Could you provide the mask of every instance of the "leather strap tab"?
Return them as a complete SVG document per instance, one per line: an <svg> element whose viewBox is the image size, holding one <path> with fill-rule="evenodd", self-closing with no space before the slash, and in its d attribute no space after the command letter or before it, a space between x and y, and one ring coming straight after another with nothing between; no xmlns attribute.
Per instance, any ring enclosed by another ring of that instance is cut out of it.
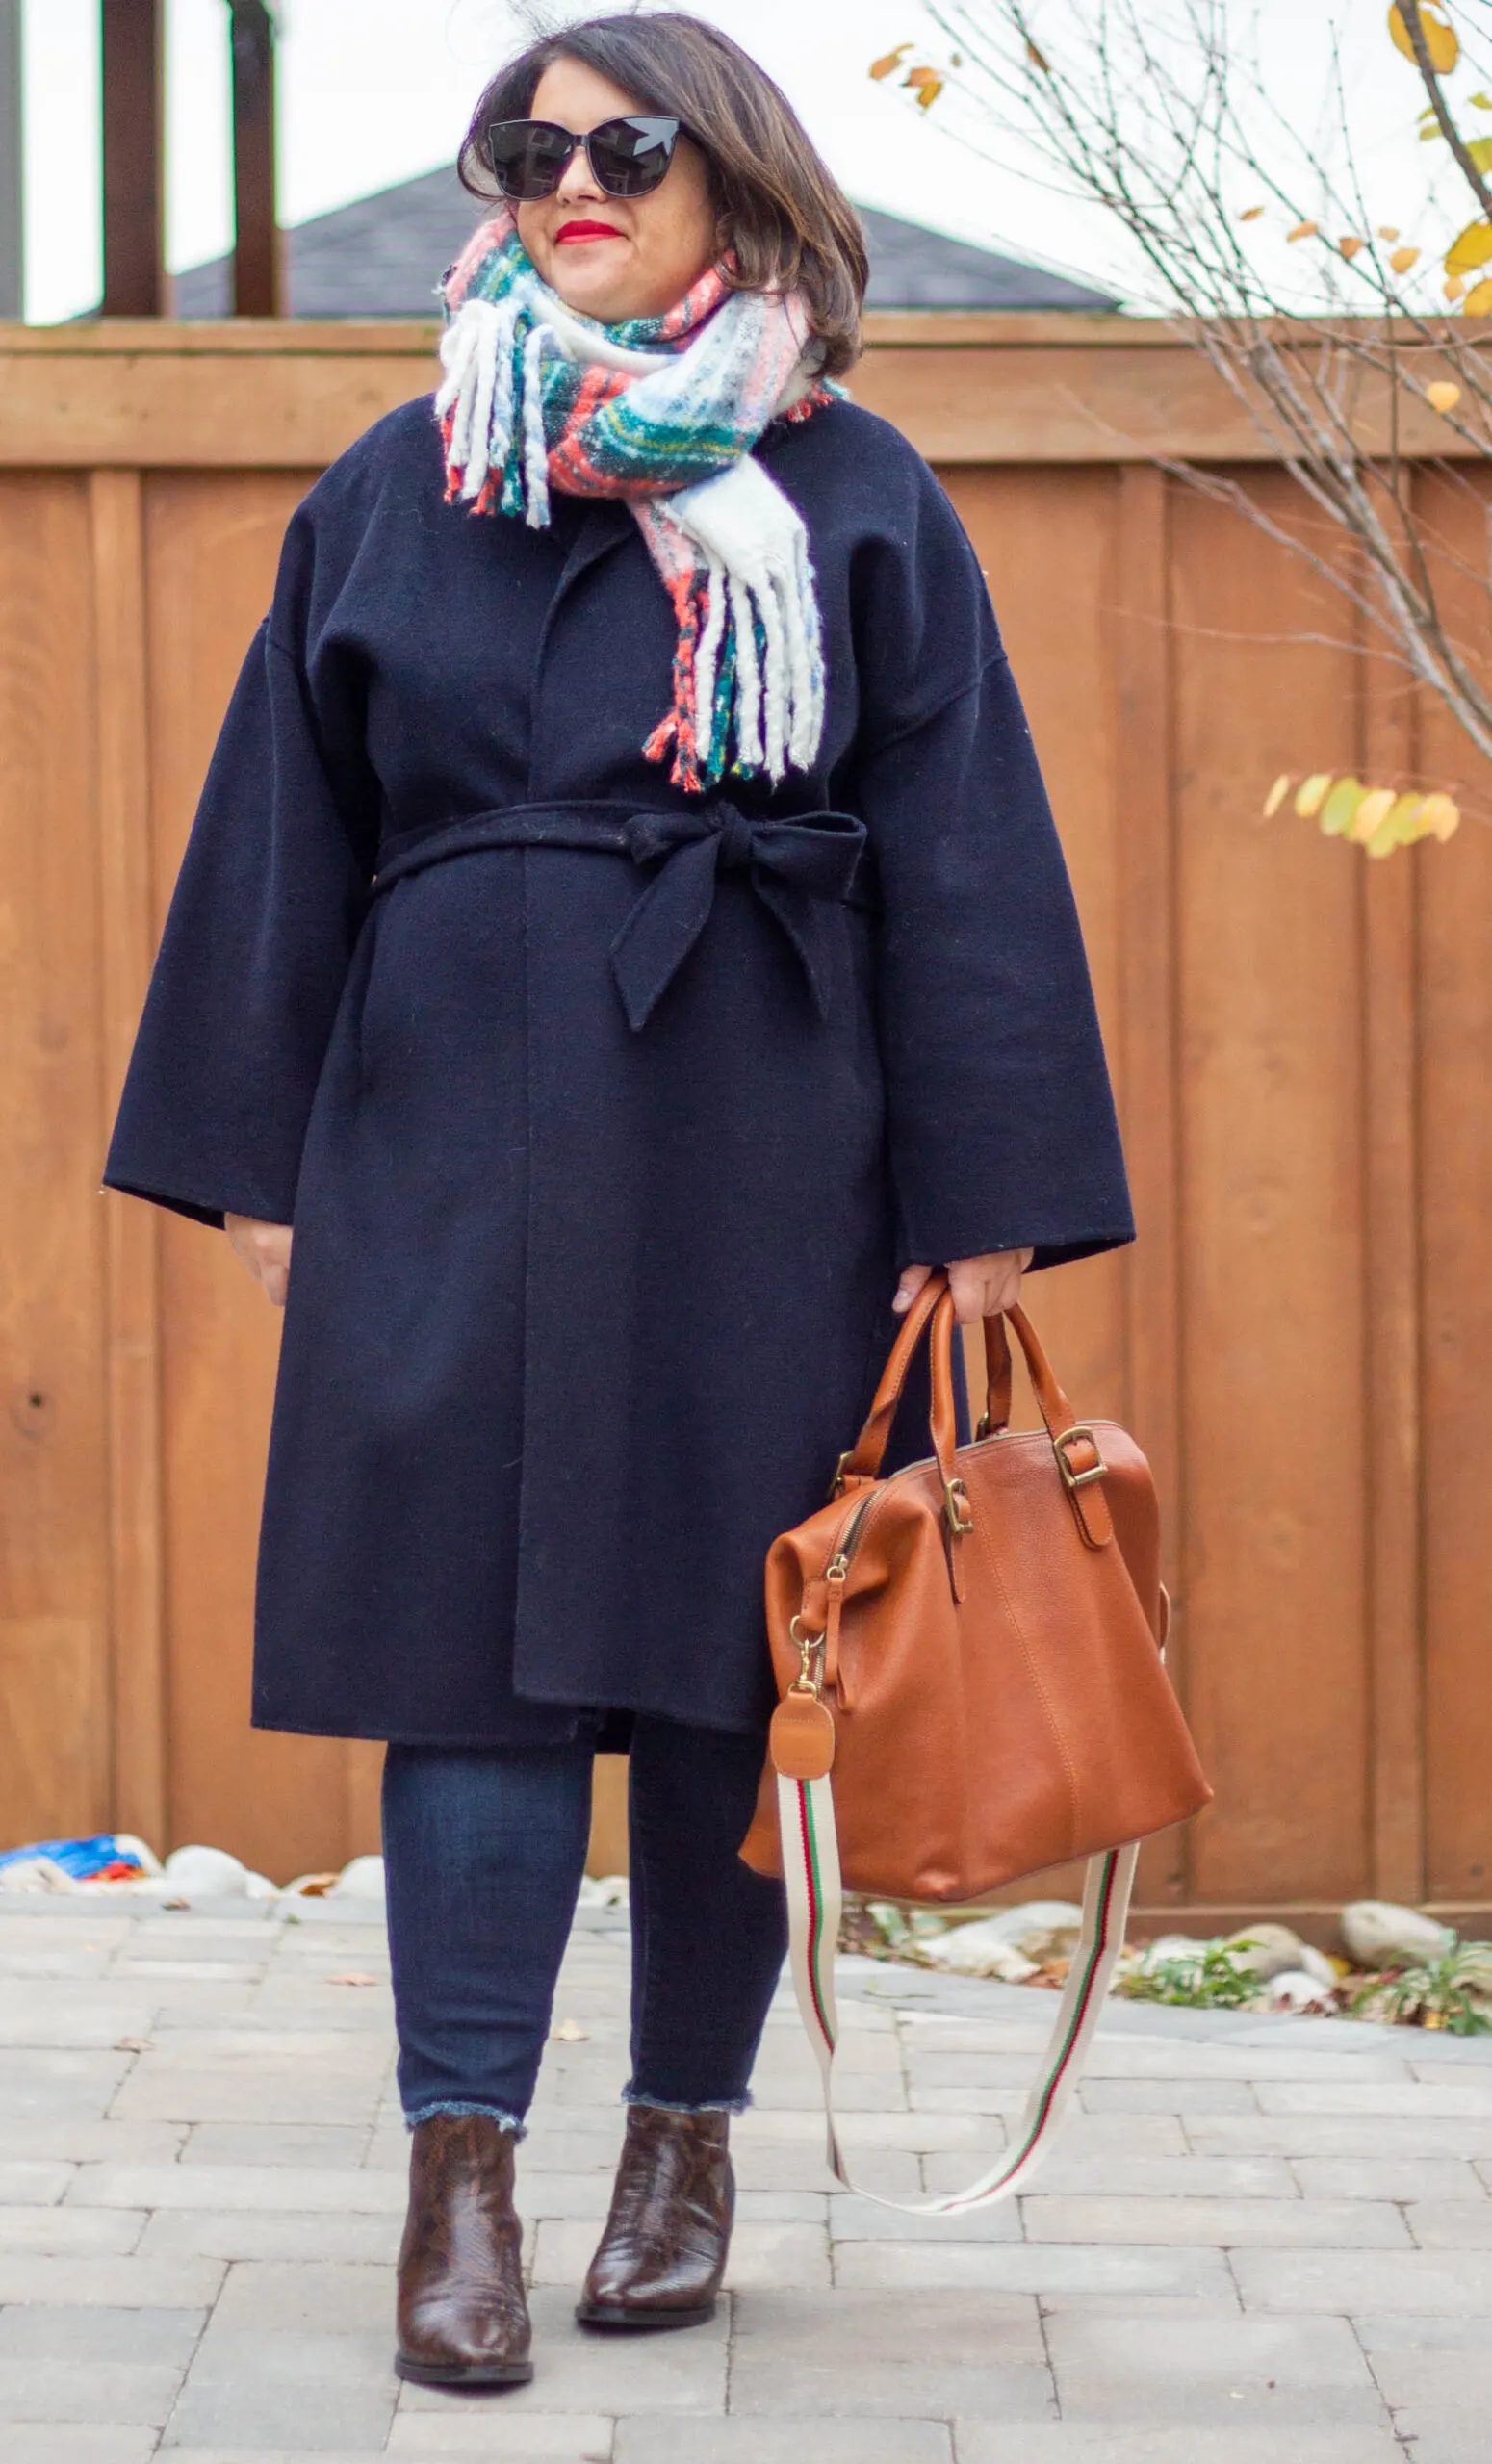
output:
<svg viewBox="0 0 1492 2464"><path fill-rule="evenodd" d="M780 1701L769 1727L769 1749L773 1766L782 1778L796 1781L818 1780L828 1774L834 1762L836 1739L833 1716L818 1695L807 1690L791 1690Z"/></svg>

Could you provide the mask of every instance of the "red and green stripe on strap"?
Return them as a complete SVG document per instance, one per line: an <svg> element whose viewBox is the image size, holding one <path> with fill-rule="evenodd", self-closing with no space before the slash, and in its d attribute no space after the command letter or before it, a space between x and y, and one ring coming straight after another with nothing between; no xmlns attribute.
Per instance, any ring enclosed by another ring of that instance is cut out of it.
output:
<svg viewBox="0 0 1492 2464"><path fill-rule="evenodd" d="M949 2215L999 2200L1023 2189L1050 2147L1087 2055L1122 1945L1138 1848L1131 1844L1093 1857L1087 1866L1081 1932L1044 2057L1011 2143L982 2178L964 2191L919 2202L902 2202L862 2191L877 2204L908 2214ZM800 2014L820 2066L828 2134L827 2160L837 2180L856 2190L837 2142L833 2110L833 2068L837 2034L833 1964L841 1913L842 1892L831 1778L790 1779L779 1774L777 1787L789 1920L790 1962Z"/></svg>

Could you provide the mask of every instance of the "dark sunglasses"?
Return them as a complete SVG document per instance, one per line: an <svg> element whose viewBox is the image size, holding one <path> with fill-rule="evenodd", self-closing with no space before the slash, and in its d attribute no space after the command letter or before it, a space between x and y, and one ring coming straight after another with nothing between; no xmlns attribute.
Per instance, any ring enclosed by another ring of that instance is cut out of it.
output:
<svg viewBox="0 0 1492 2464"><path fill-rule="evenodd" d="M596 183L606 194L621 197L644 196L656 190L666 176L682 125L676 117L630 116L611 119L579 136L553 123L528 119L491 122L481 134L481 151L502 194L510 200L530 201L554 193L577 149L583 146Z"/></svg>

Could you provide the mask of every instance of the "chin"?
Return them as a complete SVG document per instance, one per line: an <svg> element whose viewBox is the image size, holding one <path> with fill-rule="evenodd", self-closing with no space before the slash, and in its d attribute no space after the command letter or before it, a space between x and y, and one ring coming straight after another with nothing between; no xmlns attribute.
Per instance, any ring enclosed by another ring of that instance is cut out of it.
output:
<svg viewBox="0 0 1492 2464"><path fill-rule="evenodd" d="M563 279L558 270L549 277L552 287L566 306L604 322L620 321L634 312L623 301L618 301L615 281Z"/></svg>

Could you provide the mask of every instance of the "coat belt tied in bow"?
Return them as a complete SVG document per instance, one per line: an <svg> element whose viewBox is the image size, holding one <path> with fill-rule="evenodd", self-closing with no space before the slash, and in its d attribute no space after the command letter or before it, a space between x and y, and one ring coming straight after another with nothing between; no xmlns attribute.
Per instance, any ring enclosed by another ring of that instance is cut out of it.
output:
<svg viewBox="0 0 1492 2464"><path fill-rule="evenodd" d="M384 843L371 889L378 897L406 875L452 858L485 849L535 846L626 854L639 866L656 867L610 946L612 967L629 1023L640 1030L706 928L721 871L749 873L755 892L778 922L798 958L820 1020L829 1015L834 969L833 904L849 903L867 833L859 817L826 808L787 820L753 819L717 796L690 808L629 811L614 805L516 806L399 834Z"/></svg>
<svg viewBox="0 0 1492 2464"><path fill-rule="evenodd" d="M706 928L719 872L748 871L757 895L774 915L798 956L819 1017L827 1020L831 1004L834 943L828 904L849 897L866 834L863 824L850 815L823 811L790 821L750 820L729 802L714 800L697 810L642 812L627 822L627 848L638 864L658 863L657 873L636 902L611 945L612 965L630 1023L639 1030Z"/></svg>

